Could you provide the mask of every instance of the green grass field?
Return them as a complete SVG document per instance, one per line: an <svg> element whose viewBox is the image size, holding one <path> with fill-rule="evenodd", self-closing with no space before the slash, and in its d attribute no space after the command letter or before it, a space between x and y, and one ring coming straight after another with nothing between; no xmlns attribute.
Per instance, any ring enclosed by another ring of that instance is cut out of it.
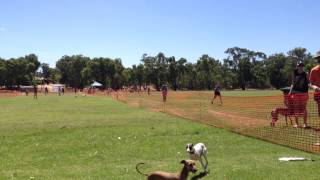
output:
<svg viewBox="0 0 320 180"><path fill-rule="evenodd" d="M40 96L38 100L33 100L32 97L0 98L0 179L96 179L119 180L137 180L146 178L136 172L135 167L136 163L141 162L148 163L141 171L147 172L158 170L174 172L181 169L180 161L188 157L185 151L185 144L189 142L203 142L208 146L209 152L208 156L209 162L210 175L204 178L209 180L220 179L318 179L320 175L317 171L320 167L320 160L319 156L250 138L238 135L222 129L218 129L165 114L156 112L150 112L140 108L134 108L106 97L81 97L65 96L61 97L53 96ZM315 159L315 161L295 162L280 162L276 159L283 156L301 156Z"/></svg>

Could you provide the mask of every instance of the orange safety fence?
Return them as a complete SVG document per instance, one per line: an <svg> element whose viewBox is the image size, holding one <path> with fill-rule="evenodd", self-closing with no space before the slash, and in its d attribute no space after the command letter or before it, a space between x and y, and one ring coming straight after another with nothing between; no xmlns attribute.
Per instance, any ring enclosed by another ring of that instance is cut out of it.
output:
<svg viewBox="0 0 320 180"><path fill-rule="evenodd" d="M266 96L249 96L245 97L229 96L224 96L222 106L217 98L211 105L212 93L206 92L190 91L174 92L170 92L165 103L160 92L153 92L149 95L145 92L136 92L132 93L123 91L119 91L111 93L113 98L136 107L145 108L149 110L163 112L213 126L230 130L237 133L261 139L275 143L310 152L316 153L320 153L320 108L320 93L282 95Z"/></svg>
<svg viewBox="0 0 320 180"><path fill-rule="evenodd" d="M21 92L14 90L0 90L0 97L13 97L21 95Z"/></svg>

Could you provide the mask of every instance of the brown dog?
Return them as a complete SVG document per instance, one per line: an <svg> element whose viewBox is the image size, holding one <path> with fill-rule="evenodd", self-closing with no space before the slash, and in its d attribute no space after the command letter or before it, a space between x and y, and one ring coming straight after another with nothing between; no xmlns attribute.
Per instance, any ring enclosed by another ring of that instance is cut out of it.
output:
<svg viewBox="0 0 320 180"><path fill-rule="evenodd" d="M188 176L189 172L195 173L197 170L195 163L193 160L182 160L181 163L185 165L180 173L170 173L159 171L158 171L148 174L141 173L138 168L138 166L143 164L145 163L138 163L136 166L136 168L137 172L143 175L147 176L147 180L186 180Z"/></svg>

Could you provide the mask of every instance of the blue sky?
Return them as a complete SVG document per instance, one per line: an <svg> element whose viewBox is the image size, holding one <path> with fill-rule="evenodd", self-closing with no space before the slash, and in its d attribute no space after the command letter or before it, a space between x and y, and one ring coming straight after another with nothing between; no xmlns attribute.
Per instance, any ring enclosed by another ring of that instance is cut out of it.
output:
<svg viewBox="0 0 320 180"><path fill-rule="evenodd" d="M143 53L154 55L161 51L167 56L184 57L190 62L194 62L204 53L221 60L227 56L223 53L227 48L237 46L264 52L269 55L280 52L286 52L295 47L305 47L313 54L320 49L320 15L319 11L320 1L315 0L192 0L0 0L0 57L7 58L23 56L30 53L38 54L40 61L48 63L53 67L58 59L64 55L82 54L91 57L100 57L121 58L123 63L127 67L133 64L138 64Z"/></svg>

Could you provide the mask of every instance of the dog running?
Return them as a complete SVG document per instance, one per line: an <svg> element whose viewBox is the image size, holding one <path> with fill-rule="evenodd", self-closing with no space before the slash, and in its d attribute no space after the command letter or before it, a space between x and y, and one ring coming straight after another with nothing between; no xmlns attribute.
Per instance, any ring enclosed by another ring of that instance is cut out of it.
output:
<svg viewBox="0 0 320 180"><path fill-rule="evenodd" d="M205 172L207 172L208 163L207 156L207 150L206 146L202 143L198 143L194 145L195 144L189 143L188 143L186 147L186 150L192 160L196 161L200 161L201 164ZM202 156L203 157L205 161L205 165L203 162Z"/></svg>

